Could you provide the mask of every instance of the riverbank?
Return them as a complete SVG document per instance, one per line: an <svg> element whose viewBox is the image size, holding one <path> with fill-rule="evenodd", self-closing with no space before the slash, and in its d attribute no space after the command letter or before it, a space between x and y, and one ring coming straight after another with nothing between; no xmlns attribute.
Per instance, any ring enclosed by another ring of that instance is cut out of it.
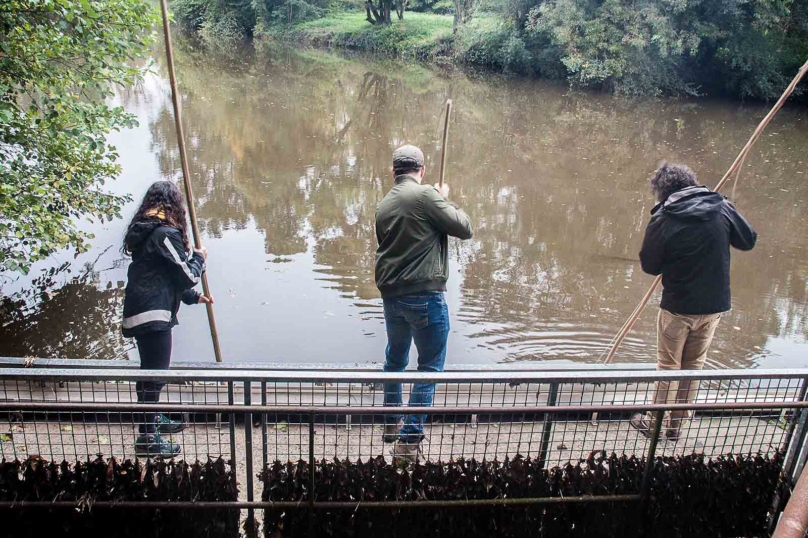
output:
<svg viewBox="0 0 808 538"><path fill-rule="evenodd" d="M369 25L361 12L336 14L332 16L298 24L275 31L271 36L320 48L342 48L375 52L397 57L413 57L421 59L430 59L438 55L442 43L450 42L452 35L452 16L415 13L407 13L405 19L388 25Z"/></svg>
<svg viewBox="0 0 808 538"><path fill-rule="evenodd" d="M395 20L391 25L369 25L362 12L334 14L330 16L281 28L276 27L266 33L264 37L319 48L333 48L367 52L403 59L415 59L439 65L462 65L483 68L497 72L535 74L541 69L533 61L522 40L513 35L512 28L499 17L482 15L459 28L453 35L453 16L436 14L407 12L403 20Z"/></svg>

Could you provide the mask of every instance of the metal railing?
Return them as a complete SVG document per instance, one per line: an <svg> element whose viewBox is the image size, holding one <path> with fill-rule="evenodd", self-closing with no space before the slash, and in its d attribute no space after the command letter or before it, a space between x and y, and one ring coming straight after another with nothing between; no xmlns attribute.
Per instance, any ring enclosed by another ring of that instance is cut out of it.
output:
<svg viewBox="0 0 808 538"><path fill-rule="evenodd" d="M382 433L386 413L427 415L422 457L436 462L458 457L484 459L530 456L549 468L587 458L591 453L602 451L647 459L646 477L655 456L700 453L706 456L785 453L785 474L792 477L804 466L808 370L739 370L668 372L606 369L594 371L455 371L440 373L387 373L365 370L278 370L231 367L153 371L126 368L62 369L57 362L22 369L7 359L0 371L0 456L9 459L37 455L50 460L80 460L101 455L121 459L134 458L134 441L142 411L184 416L190 427L171 437L184 448L180 457L190 460L222 457L233 461L243 486L239 502L216 504L247 509L251 519L255 508L308 508L313 513L322 508L357 508L357 504L317 500L316 483L308 502L263 502L254 479L258 471L274 461L372 458L387 453L390 445L383 444ZM649 482L644 479L635 493L620 496L477 500L473 501L361 502L361 508L526 504L567 502L642 501ZM434 382L438 384L431 408L384 407L384 383L403 383L404 402L413 383ZM691 382L693 402L668 400L653 404L657 382L670 382L673 387ZM160 404L137 404L136 382L167 382ZM651 412L657 435L647 438L629 426L630 415L639 412ZM694 414L682 422L678 440L665 437L665 413L685 410ZM176 508L209 507L210 503L172 503Z"/></svg>

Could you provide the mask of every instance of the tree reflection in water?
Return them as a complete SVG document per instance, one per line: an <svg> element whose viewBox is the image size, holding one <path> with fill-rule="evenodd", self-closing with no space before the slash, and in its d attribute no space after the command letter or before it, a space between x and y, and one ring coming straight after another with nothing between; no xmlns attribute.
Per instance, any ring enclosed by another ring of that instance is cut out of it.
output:
<svg viewBox="0 0 808 538"><path fill-rule="evenodd" d="M120 325L124 293L124 282L100 284L100 275L90 263L76 275L71 275L68 263L48 270L33 280L32 285L21 292L0 298L0 356L18 357L107 359L116 358L125 358L128 347L120 332Z"/></svg>
<svg viewBox="0 0 808 538"><path fill-rule="evenodd" d="M645 180L661 158L690 163L708 186L716 182L753 129L766 107L705 101L622 100L590 93L581 94L537 81L435 73L411 64L363 60L316 52L281 49L212 52L180 40L177 55L196 204L203 233L216 239L232 229L258 231L264 251L231 246L232 258L219 260L227 278L216 285L227 289L230 279L246 278L246 289L258 288L257 278L276 278L277 270L307 272L285 296L301 298L311 289L311 272L323 287L332 288L382 337L380 302L373 280L375 208L390 186L389 158L393 149L406 141L425 149L428 171L435 170L440 150L440 117L447 96L455 103L447 177L453 196L470 214L477 230L473 242L452 242L454 313L452 351L473 349L493 360L571 359L594 363L648 287L636 257L652 203ZM808 332L808 235L796 233L808 222L803 157L808 137L805 110L786 109L746 163L736 202L760 233L761 243L753 253L736 255L733 271L734 310L725 317L710 359L712 366L746 367L755 363L772 338L799 343ZM51 317L61 335L40 351L32 328L14 353L79 353L70 319L59 319L58 311L92 317L83 323L92 328L83 345L94 355L118 356L123 349L113 312L120 290L100 290L89 276L71 285L77 299L59 304L60 293L40 303L39 328ZM276 348L280 344L276 333L242 335L244 320L263 315L258 302L283 310L290 306L276 298L252 297L234 303L225 320L233 319L235 335L219 327L237 357L244 346ZM178 178L180 169L167 86L149 96L163 102L148 127L163 177ZM619 361L653 361L656 320L648 311L621 351ZM317 334L318 352L338 352L308 360L355 361L351 350L339 347L344 338L336 317L318 326L335 332ZM310 342L310 321L328 314L308 312L284 339ZM2 330L29 331L17 321ZM160 72L163 51L154 51ZM123 100L143 98L130 91Z"/></svg>

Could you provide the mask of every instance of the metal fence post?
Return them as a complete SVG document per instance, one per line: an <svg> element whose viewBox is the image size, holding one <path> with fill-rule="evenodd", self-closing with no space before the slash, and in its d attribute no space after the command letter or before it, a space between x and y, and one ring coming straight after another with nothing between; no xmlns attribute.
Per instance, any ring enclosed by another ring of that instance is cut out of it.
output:
<svg viewBox="0 0 808 538"><path fill-rule="evenodd" d="M231 461L234 468L236 464L236 453L235 430L235 413L229 413L229 425L230 445ZM234 405L234 389L232 381L228 381L228 401L229 405Z"/></svg>
<svg viewBox="0 0 808 538"><path fill-rule="evenodd" d="M244 416L246 471L246 478L247 498L248 502L254 501L253 460L252 433L252 414L250 409L251 403L251 381L245 380L243 385L244 387L244 403L246 412ZM247 525L251 532L254 528L254 509L248 508Z"/></svg>
<svg viewBox="0 0 808 538"><path fill-rule="evenodd" d="M804 409L795 408L782 447L785 452L782 475L789 489L793 487L796 480L802 472L802 465L799 460L805 446L806 426L808 415ZM773 533L778 523L779 516L784 509L784 497L779 490L774 496L772 507L772 515L769 522L769 531ZM808 379L802 378L798 401L804 401L808 390Z"/></svg>
<svg viewBox="0 0 808 538"><path fill-rule="evenodd" d="M266 471L268 464L268 442L267 421L267 417L266 413L261 413L262 443L262 459L263 467L262 471ZM264 380L261 384L261 400L262 406L267 406L266 387L266 383Z"/></svg>
<svg viewBox="0 0 808 538"><path fill-rule="evenodd" d="M315 421L315 416L313 412L309 416L309 463L309 481L308 504L309 518L308 522L309 526L308 533L309 538L315 538L315 523L314 500L315 477L314 476L315 469L314 458L314 435L315 431L314 427Z"/></svg>
<svg viewBox="0 0 808 538"><path fill-rule="evenodd" d="M805 434L806 419L808 415L803 409L794 409L783 445L782 449L786 452L783 467L785 476L793 483L794 478L793 474L803 442ZM797 401L804 402L808 388L808 379L803 378L801 384L799 395Z"/></svg>
<svg viewBox="0 0 808 538"><path fill-rule="evenodd" d="M549 413L545 413L543 419L542 439L539 451L539 467L542 468L546 465L552 433L553 423L553 416ZM558 388L558 383L551 383L549 392L547 406L554 406L557 404Z"/></svg>

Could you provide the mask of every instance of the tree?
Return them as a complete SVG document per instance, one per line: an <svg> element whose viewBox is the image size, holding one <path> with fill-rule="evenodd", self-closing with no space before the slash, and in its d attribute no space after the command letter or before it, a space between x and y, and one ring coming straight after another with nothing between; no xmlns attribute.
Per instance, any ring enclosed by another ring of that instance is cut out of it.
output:
<svg viewBox="0 0 808 538"><path fill-rule="evenodd" d="M595 2L588 0L544 0L530 11L526 30L531 36L544 38L561 52L561 59L572 83L584 87L597 87L626 94L692 94L708 90L767 99L776 98L802 63L808 50L808 36L800 23L807 4L806 0L726 0L719 2L651 0L606 0Z"/></svg>
<svg viewBox="0 0 808 538"><path fill-rule="evenodd" d="M479 0L454 0L455 8L453 26L453 33L457 32L459 25L469 22L472 18L479 4Z"/></svg>
<svg viewBox="0 0 808 538"><path fill-rule="evenodd" d="M107 220L120 216L121 206L129 197L115 195L103 190L103 185L119 173L116 149L105 141L109 132L136 125L135 118L120 108L106 104L114 85L130 84L138 80L142 73L133 61L145 55L152 38L151 29L158 20L156 12L146 0L3 0L0 18L0 271L28 272L31 264L62 248L72 248L78 253L86 251L92 235L81 230L77 223L81 218Z"/></svg>
<svg viewBox="0 0 808 538"><path fill-rule="evenodd" d="M408 5L409 0L378 0L378 7L374 4L373 0L366 0L366 20L372 24L391 24L391 11L395 10L398 20L403 20L404 12Z"/></svg>

